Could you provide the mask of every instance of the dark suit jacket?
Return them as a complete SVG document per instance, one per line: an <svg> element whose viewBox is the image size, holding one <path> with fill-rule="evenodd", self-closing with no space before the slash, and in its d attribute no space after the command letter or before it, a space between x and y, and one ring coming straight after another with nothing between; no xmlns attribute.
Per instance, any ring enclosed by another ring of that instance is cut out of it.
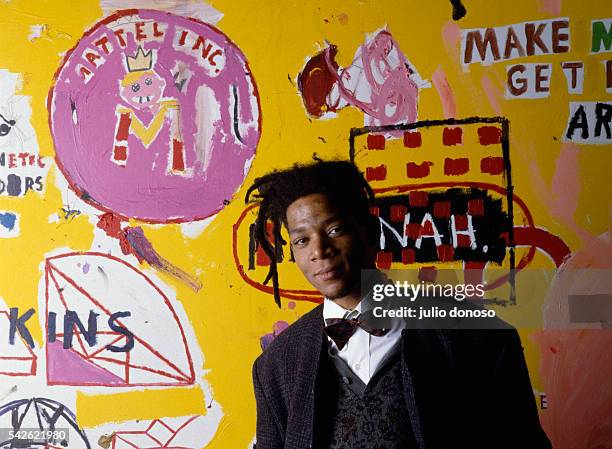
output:
<svg viewBox="0 0 612 449"><path fill-rule="evenodd" d="M498 448L527 449L551 448L550 444L540 424L518 333L513 330L403 330L401 346L401 363L404 397L397 399L406 401L418 449L494 449ZM324 341L322 310L324 306L319 305L298 320L278 336L254 362L253 377L257 407L257 449L307 449L312 447L314 427L315 384Z"/></svg>

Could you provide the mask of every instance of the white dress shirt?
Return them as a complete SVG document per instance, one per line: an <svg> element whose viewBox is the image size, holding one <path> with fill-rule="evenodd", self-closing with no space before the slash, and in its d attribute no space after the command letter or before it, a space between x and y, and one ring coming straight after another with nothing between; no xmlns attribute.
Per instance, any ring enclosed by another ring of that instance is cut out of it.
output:
<svg viewBox="0 0 612 449"><path fill-rule="evenodd" d="M392 320L392 328L383 336L374 336L359 327L340 351L331 338L327 337L330 344L330 353L344 360L355 374L367 385L388 354L400 340L402 330L405 326L404 320ZM357 317L361 312L363 301L359 303L355 309L351 310L345 309L330 299L325 298L323 308L323 319L338 318L344 318L349 319Z"/></svg>

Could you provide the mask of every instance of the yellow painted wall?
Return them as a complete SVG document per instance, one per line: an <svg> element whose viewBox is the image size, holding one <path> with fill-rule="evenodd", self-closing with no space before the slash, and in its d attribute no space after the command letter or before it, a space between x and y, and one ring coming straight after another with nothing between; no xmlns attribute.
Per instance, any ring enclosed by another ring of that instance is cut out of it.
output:
<svg viewBox="0 0 612 449"><path fill-rule="evenodd" d="M328 41L337 45L339 66L348 66L366 34L387 26L424 79L440 68L446 73L456 99L458 117L499 115L483 91L482 80L486 75L498 91L497 99L501 113L511 121L511 152L515 192L528 204L537 224L563 239L573 252L584 247L590 236L598 236L609 230L612 196L609 169L612 158L610 145L580 145L574 173L579 180L576 211L570 219L556 215L548 198L556 194L550 190L562 144L561 137L568 121L568 101L612 101L612 95L605 92L605 77L601 62L612 54L590 55L590 20L612 16L609 1L597 0L591 2L559 0L560 13L546 12L552 1L466 1L468 13L460 22L452 22L449 1L344 1L318 2L217 0L210 4L224 15L217 25L245 53L259 90L262 114L262 133L254 162L245 182L232 201L196 239L185 238L178 225L142 226L157 251L176 265L199 278L204 286L197 294L173 278L158 272L159 278L174 289L192 323L204 356L205 377L225 414L209 448L246 447L255 434L255 407L251 379L251 363L261 352L259 337L270 332L276 320L292 321L312 308L314 303L298 301L295 308L276 308L271 297L245 284L236 271L232 255L232 227L244 208L243 195L252 181L269 170L311 160L314 153L323 158L347 158L349 129L363 125L363 114L355 108L346 108L334 119L322 121L307 118L295 82L304 62ZM75 45L83 32L103 17L96 1L4 1L0 2L0 69L23 75L21 94L31 97L32 121L42 155L54 157L53 141L49 130L46 97L63 53ZM471 65L469 71L463 71L458 48L445 45L443 27L481 28L555 17L570 17L571 45L570 53L525 58L526 62L549 62L554 64L550 98L534 100L504 100L505 62L489 66ZM57 248L88 251L93 238L93 226L85 215L51 224L47 219L64 205L54 181L57 172L51 168L44 196L29 194L24 198L0 197L0 210L10 210L21 214L21 236L0 241L0 293L9 307L38 308L38 286L44 255ZM78 393L77 410L79 424L88 427L111 421L202 413L204 393L198 388L114 394ZM586 69L584 94L569 96L559 62L584 60ZM435 87L420 91L419 119L443 119L442 105ZM522 333L534 389L545 389L538 372L539 349L529 341L529 332ZM28 39L31 25L45 24L44 34L33 42ZM28 324L39 345L43 345L40 326L33 319ZM280 283L299 281L295 271ZM552 267L547 259L538 257L534 263Z"/></svg>

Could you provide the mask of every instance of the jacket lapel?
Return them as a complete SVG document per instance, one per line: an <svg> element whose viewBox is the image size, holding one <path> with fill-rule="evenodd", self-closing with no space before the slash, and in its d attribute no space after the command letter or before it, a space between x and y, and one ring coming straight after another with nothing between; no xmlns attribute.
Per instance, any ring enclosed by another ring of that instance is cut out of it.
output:
<svg viewBox="0 0 612 449"><path fill-rule="evenodd" d="M319 366L323 342L323 305L321 304L313 310L308 322L303 323L304 329L300 337L296 356L295 377L295 384L288 417L286 448L297 449L309 449L313 440L315 385Z"/></svg>

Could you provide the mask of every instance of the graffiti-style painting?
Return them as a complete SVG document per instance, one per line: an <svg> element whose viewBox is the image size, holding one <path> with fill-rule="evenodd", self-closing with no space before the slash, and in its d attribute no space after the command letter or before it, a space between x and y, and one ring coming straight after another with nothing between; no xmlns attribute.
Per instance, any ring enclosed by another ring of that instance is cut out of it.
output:
<svg viewBox="0 0 612 449"><path fill-rule="evenodd" d="M188 221L205 218L220 210L241 184L253 158L260 133L260 119L258 93L245 58L233 42L214 27L196 20L148 10L129 10L113 14L97 24L84 35L64 60L49 96L49 112L59 167L82 199L99 208L123 216L154 222Z"/></svg>
<svg viewBox="0 0 612 449"><path fill-rule="evenodd" d="M252 375L253 361L289 334L284 331L324 299L301 275L288 244L280 242L273 262L255 239L258 202L244 203L247 188L268 172L318 160L351 160L376 194L370 211L378 220L376 267L390 275L397 269L424 283L452 274L457 282L483 284L483 292L468 298L518 328L541 423L555 449L597 449L609 446L612 366L609 358L612 249L612 12L608 0L465 1L305 2L298 4L236 0L93 0L42 2L0 1L0 243L0 447L103 449L254 449L256 414ZM56 438L27 441L9 439L5 431L68 429L69 441ZM269 269L276 262L280 301L276 302ZM285 228L277 236L269 225L269 240L290 242Z"/></svg>
<svg viewBox="0 0 612 449"><path fill-rule="evenodd" d="M101 254L90 253L78 254L56 256L47 260L45 273L47 309L46 339L47 377L50 384L119 386L156 385L185 385L194 383L194 369L184 330L167 296L149 279L135 268L118 259Z"/></svg>

